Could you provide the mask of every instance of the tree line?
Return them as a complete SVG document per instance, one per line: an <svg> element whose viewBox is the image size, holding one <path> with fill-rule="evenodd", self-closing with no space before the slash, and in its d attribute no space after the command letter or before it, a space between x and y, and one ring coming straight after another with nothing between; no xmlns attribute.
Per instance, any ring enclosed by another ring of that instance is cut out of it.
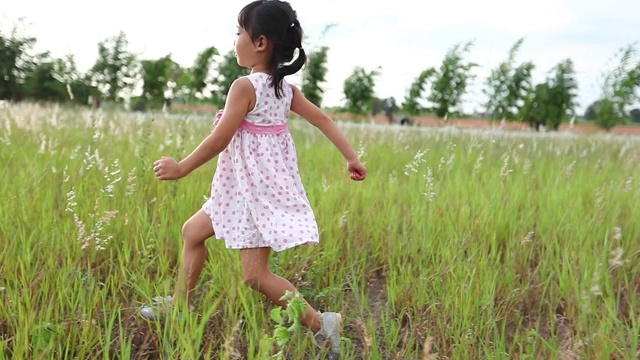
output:
<svg viewBox="0 0 640 360"><path fill-rule="evenodd" d="M172 60L171 53L157 59L142 59L130 50L125 33L121 32L98 43L96 63L85 74L78 71L73 55L57 58L52 57L49 52L33 53L36 38L23 35L17 24L8 34L0 33L0 100L20 101L25 100L84 104L106 102L126 103L131 109L140 110L159 108L176 101L192 104L206 102L222 108L232 81L250 71L237 65L234 50L221 55L216 47L210 46L199 52L190 67L184 67ZM484 84L483 92L487 97L484 116L492 120L523 121L535 128L557 129L562 122L577 116L575 109L578 86L573 61L566 58L548 71L545 81L533 84L532 75L535 65L529 61L517 63L516 57L524 42L521 38L512 46L505 59L492 69ZM369 70L357 66L343 82L343 92L346 100L344 110L357 115L374 114L384 110L391 119L394 112L412 116L428 113L443 118L464 116L462 109L463 98L471 81L476 78L473 72L479 65L465 59L475 43L468 42L453 45L445 55L440 66L427 68L419 73L409 87L401 105L396 104L396 98L376 99L374 90L381 68ZM638 54L637 43L622 48L614 57L615 66L602 74L601 97L587 108L584 117L607 129L629 120L640 122L640 109L632 109L640 100L640 58ZM302 79L302 91L315 105L322 106L327 71L328 45L308 49L308 60Z"/></svg>
<svg viewBox="0 0 640 360"><path fill-rule="evenodd" d="M516 57L525 40L520 38L510 49L505 59L492 69L484 84L483 93L489 98L483 105L486 112L482 115L492 120L523 121L538 130L542 127L556 131L561 123L576 117L576 101L578 86L573 61L569 58L561 61L548 71L543 82L534 85L532 76L535 65L530 61L516 63ZM427 68L419 73L409 87L400 110L408 115L433 114L441 118L466 116L462 112L463 98L471 81L477 77L472 72L479 65L464 59L473 46L473 41L454 45L445 55L440 66ZM635 42L620 49L613 57L615 65L603 72L600 98L588 107L583 115L584 119L593 121L602 128L608 130L619 124L629 121L640 123L640 108L632 108L640 103L640 57ZM363 115L373 107L374 111L386 108L372 93L376 78L380 75L380 69L367 70L357 67L345 82L344 91L349 111ZM387 103L395 104L395 99L385 99Z"/></svg>
<svg viewBox="0 0 640 360"><path fill-rule="evenodd" d="M62 58L54 58L47 52L33 54L36 38L23 36L15 29L8 35L0 33L0 99L16 101L26 100L87 104L93 101L98 104L104 101L120 103L129 102L132 108L138 110L161 107L170 99L181 99L185 102L210 102L219 106L224 104L225 96L234 80L238 77L247 74L248 70L237 66L235 55L232 51L222 55L214 46L208 47L198 53L192 66L184 67L172 60L171 54L155 59L141 59L129 50L126 35L122 32L99 43L97 47L97 58L95 63L85 74L78 71L73 55L68 55ZM135 92L141 93L134 97Z"/></svg>

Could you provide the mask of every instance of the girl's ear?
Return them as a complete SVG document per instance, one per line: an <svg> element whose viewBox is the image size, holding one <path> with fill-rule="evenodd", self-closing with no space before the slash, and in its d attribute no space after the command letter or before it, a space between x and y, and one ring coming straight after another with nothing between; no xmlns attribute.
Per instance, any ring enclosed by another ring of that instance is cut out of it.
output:
<svg viewBox="0 0 640 360"><path fill-rule="evenodd" d="M255 42L254 43L254 47L255 45L257 51L264 51L267 49L269 42L268 38L266 36L262 35L261 34Z"/></svg>

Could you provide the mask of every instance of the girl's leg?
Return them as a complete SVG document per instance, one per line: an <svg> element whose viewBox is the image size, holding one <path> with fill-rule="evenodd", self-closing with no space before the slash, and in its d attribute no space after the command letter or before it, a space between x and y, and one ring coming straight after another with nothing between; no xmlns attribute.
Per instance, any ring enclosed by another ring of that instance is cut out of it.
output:
<svg viewBox="0 0 640 360"><path fill-rule="evenodd" d="M241 249L241 258L244 282L252 288L262 293L273 302L284 308L288 305L285 301L280 300L287 290L295 294L297 290L289 281L271 272L268 266L269 257L271 252L271 248L257 248L253 249ZM303 325L310 329L315 333L319 331L321 327L321 315L307 303L307 310L305 315L302 320Z"/></svg>
<svg viewBox="0 0 640 360"><path fill-rule="evenodd" d="M205 241L214 235L214 231L211 220L203 210L199 210L190 219L186 221L182 228L183 246L182 261L177 280L174 296L174 300L177 302L189 303L192 293L196 286L207 256L207 249L205 245Z"/></svg>

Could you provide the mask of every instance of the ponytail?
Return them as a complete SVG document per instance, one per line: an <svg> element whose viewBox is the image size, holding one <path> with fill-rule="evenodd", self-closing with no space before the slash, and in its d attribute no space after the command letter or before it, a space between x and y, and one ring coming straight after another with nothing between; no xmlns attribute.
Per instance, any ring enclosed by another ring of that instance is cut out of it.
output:
<svg viewBox="0 0 640 360"><path fill-rule="evenodd" d="M300 47L296 49L298 53L297 57L290 63L285 65L283 64L278 64L276 61L272 66L272 81L271 83L275 90L276 97L280 99L282 88L281 90L282 81L285 76L291 75L297 73L306 64L307 58L304 48ZM294 55L295 57L295 50Z"/></svg>

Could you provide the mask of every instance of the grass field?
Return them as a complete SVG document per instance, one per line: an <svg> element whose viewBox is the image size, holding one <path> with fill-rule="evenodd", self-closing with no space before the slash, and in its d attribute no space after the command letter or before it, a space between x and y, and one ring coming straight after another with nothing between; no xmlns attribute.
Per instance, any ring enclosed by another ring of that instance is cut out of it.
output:
<svg viewBox="0 0 640 360"><path fill-rule="evenodd" d="M493 131L413 130L390 127L344 126L367 166L370 176L362 183L349 181L341 155L315 128L298 119L290 123L297 146L302 176L321 229L321 246L292 249L273 257L273 270L290 279L319 310L341 311L346 319L343 347L344 359L631 359L640 357L640 138L617 136L542 135ZM156 295L171 294L181 249L180 231L183 223L208 197L215 161L176 183L156 181L151 163L161 155L184 157L210 132L212 119L147 117L23 105L2 109L0 119L0 359L88 359L171 358L260 359L273 349L265 348L275 328L266 299L243 285L238 254L212 239L192 314L158 323L145 322L136 315L137 309ZM286 359L322 359L307 331L296 331L285 349Z"/></svg>

